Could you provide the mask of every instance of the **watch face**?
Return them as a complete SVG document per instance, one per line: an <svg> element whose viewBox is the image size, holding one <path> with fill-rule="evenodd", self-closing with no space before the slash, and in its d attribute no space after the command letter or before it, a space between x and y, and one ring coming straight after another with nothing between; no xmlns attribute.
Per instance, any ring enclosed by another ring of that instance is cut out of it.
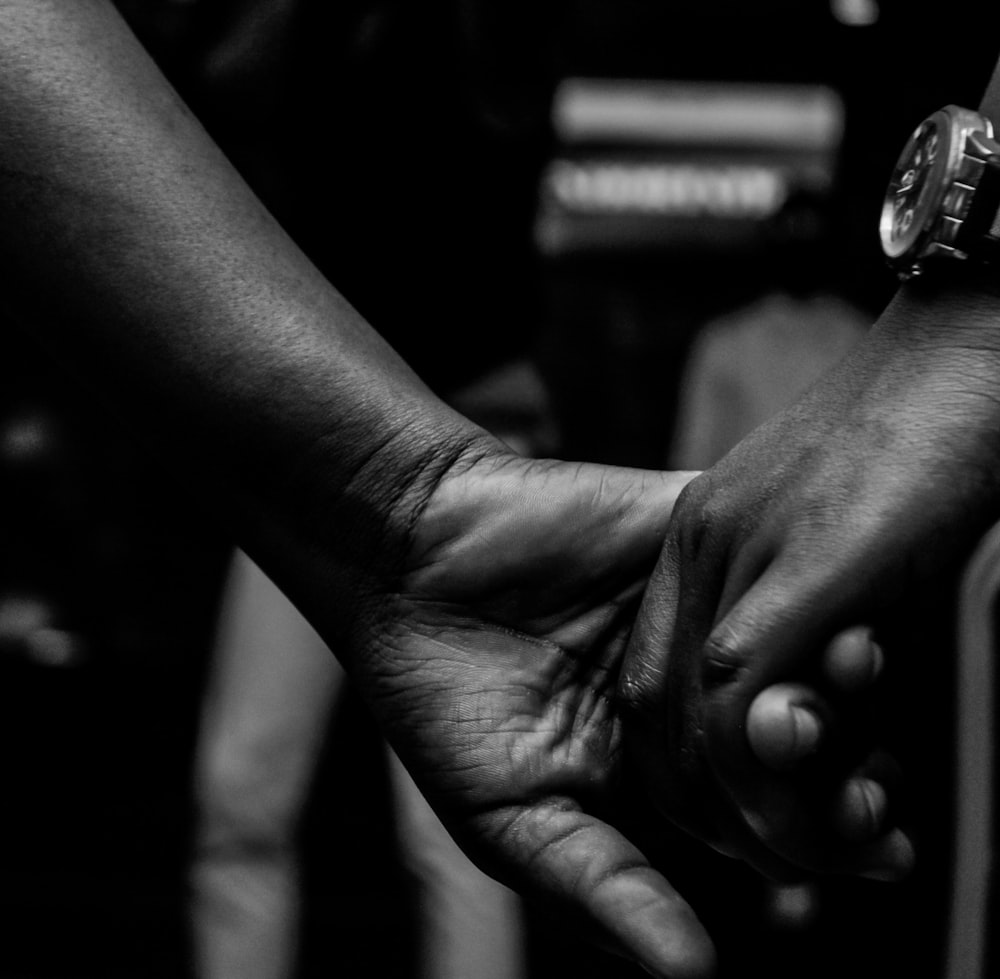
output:
<svg viewBox="0 0 1000 979"><path fill-rule="evenodd" d="M923 233L936 216L944 190L943 171L946 167L950 151L949 144L950 128L943 113L938 112L922 123L909 139L894 169L883 205L880 228L883 250L890 259L898 259L918 247Z"/></svg>

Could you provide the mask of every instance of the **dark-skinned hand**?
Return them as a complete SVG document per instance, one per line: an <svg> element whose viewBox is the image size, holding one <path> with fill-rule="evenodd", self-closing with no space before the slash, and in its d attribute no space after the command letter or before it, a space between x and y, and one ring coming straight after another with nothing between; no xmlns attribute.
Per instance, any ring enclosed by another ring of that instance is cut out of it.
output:
<svg viewBox="0 0 1000 979"><path fill-rule="evenodd" d="M998 517L1000 472L1000 304L995 297L947 286L902 289L861 344L799 401L756 430L715 466L689 484L678 503L626 657L621 689L630 720L630 744L659 810L720 849L749 861L773 878L786 879L817 872L858 873L890 878L906 873L914 856L893 804L898 773L872 725L870 689L882 663L906 670L906 650L892 648L893 624L949 601L958 573L982 532Z"/></svg>
<svg viewBox="0 0 1000 979"><path fill-rule="evenodd" d="M438 484L412 531L412 546L395 588L378 599L370 616L371 646L353 675L396 750L452 834L482 868L559 917L584 929L585 938L639 963L658 976L705 977L715 968L712 944L692 910L633 843L607 820L623 777L621 727L616 706L616 688L621 660L642 592L659 553L673 503L691 474L666 474L530 459L499 453L454 466Z"/></svg>

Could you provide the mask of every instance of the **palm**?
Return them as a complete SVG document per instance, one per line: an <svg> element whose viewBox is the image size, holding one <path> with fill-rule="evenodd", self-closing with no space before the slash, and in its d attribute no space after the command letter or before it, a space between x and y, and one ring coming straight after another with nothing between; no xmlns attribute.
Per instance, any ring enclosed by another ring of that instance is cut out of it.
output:
<svg viewBox="0 0 1000 979"><path fill-rule="evenodd" d="M503 457L481 463L442 482L419 521L399 591L385 600L377 649L360 680L389 737L447 825L480 864L524 893L542 896L600 926L611 947L669 973L706 968L712 953L693 915L625 837L601 819L620 774L620 726L613 701L618 671L641 592L659 553L670 512L685 477Z"/></svg>

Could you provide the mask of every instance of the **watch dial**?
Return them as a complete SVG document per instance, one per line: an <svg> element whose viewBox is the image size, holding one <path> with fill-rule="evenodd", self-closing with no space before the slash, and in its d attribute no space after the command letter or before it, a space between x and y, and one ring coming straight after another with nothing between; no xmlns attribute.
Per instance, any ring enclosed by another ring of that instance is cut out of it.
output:
<svg viewBox="0 0 1000 979"><path fill-rule="evenodd" d="M947 152L941 128L933 116L921 125L909 139L895 167L886 193L880 226L883 248L888 256L894 258L903 255L915 244L924 228L927 217L936 211L936 202L933 198L939 183L931 177L936 165L943 160Z"/></svg>

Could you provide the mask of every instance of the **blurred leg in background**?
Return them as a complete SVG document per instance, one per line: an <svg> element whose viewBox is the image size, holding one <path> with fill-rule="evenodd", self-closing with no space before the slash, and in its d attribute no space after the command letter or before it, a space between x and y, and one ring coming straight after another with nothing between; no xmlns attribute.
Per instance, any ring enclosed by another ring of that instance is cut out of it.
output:
<svg viewBox="0 0 1000 979"><path fill-rule="evenodd" d="M236 552L226 586L196 759L197 827L191 909L196 975L201 979L286 979L296 974L302 896L297 833L329 723L346 678L324 643L286 598L243 552ZM430 979L516 979L524 974L519 901L511 892L479 872L454 843L389 748L401 859L413 877L420 957L413 974ZM359 790L347 785L345 796Z"/></svg>
<svg viewBox="0 0 1000 979"><path fill-rule="evenodd" d="M295 973L300 897L296 835L317 759L343 679L340 666L301 616L244 553L235 553L223 597L195 761L196 852L191 874L192 936L196 975L201 979L284 979Z"/></svg>
<svg viewBox="0 0 1000 979"><path fill-rule="evenodd" d="M191 923L197 979L289 979L296 974L303 895L299 872L298 830L345 677L327 646L285 597L242 551L235 553L224 588L195 761L196 849L191 874ZM452 840L388 745L387 761L399 858L412 883L418 954L411 973L421 979L522 979L528 972L521 899L477 869ZM556 439L545 389L530 363L514 360L455 393L453 403L525 455L550 449ZM360 790L355 786L344 787L345 798ZM336 884L350 894L350 881Z"/></svg>
<svg viewBox="0 0 1000 979"><path fill-rule="evenodd" d="M449 835L391 749L387 750L400 856L417 889L414 910L416 916L417 960L413 973L417 979L522 979L528 975L527 953L521 900L515 893L491 879L472 864Z"/></svg>
<svg viewBox="0 0 1000 979"><path fill-rule="evenodd" d="M801 395L805 389L839 361L862 338L873 320L868 312L832 292L795 293L782 289L775 289L705 324L695 339L682 375L676 428L666 464L668 468L700 470L709 468L751 431Z"/></svg>

